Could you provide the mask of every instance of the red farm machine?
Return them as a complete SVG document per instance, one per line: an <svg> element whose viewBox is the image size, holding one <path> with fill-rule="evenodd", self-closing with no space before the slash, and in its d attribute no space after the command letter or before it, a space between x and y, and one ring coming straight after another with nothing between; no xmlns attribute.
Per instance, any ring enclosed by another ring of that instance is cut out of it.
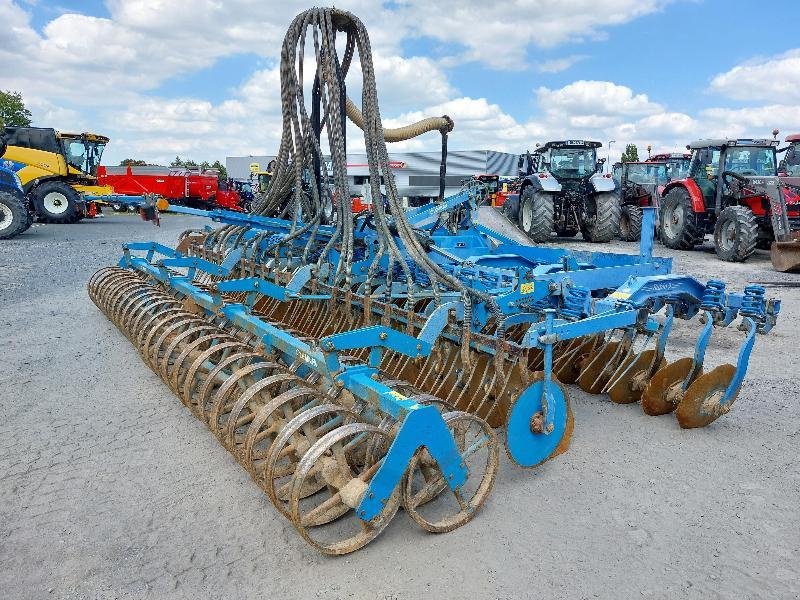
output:
<svg viewBox="0 0 800 600"><path fill-rule="evenodd" d="M175 167L145 166L124 166L118 167L100 166L98 170L98 180L100 184L112 186L117 194L130 195L155 194L164 198L171 204L185 205L196 208L222 208L239 211L243 210L242 198L235 189L229 189L227 182L220 182L218 171Z"/></svg>
<svg viewBox="0 0 800 600"><path fill-rule="evenodd" d="M786 271L800 269L800 243L793 241L800 226L800 197L797 186L787 179L779 178L776 161L777 141L762 139L733 139L700 140L689 145L692 152L687 178L671 181L665 188L660 213L659 237L668 248L691 249L703 242L706 234L713 234L716 253L724 261L741 262L750 257L757 247L772 248L772 263L777 270Z"/></svg>
<svg viewBox="0 0 800 600"><path fill-rule="evenodd" d="M668 181L683 179L687 177L691 158L691 153L660 153L651 155L643 162L666 163L666 177ZM663 185L662 187L660 191L663 191Z"/></svg>
<svg viewBox="0 0 800 600"><path fill-rule="evenodd" d="M641 236L643 217L643 209L650 206L658 208L660 203L661 193L668 181L668 163L651 160L646 162L634 162L614 163L612 172L614 179L619 187L620 209L619 238L623 241L638 241Z"/></svg>

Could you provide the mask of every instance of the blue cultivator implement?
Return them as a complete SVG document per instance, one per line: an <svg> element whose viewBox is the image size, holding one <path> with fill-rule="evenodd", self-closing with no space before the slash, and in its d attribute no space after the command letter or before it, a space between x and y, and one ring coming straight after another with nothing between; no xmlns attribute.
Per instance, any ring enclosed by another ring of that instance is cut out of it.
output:
<svg viewBox="0 0 800 600"><path fill-rule="evenodd" d="M479 224L475 188L406 212L398 201L382 141L421 125L395 130L382 130L371 90L369 55L361 54L365 114L344 104L342 82L355 44L367 34L354 16L331 8L304 12L291 26L285 44L295 49L306 27L320 28L319 63L338 67L318 71L316 86L328 91L325 118L315 118L342 135L342 112L364 129L373 170L373 198L380 198L380 174L386 182L387 203L375 203L373 212L353 215L349 201L337 202L335 225L321 225L321 214L332 195L326 175L319 174L319 126L302 111L287 122L309 126L305 142L292 152L291 134L282 145L270 194L253 215L177 208L181 212L204 214L223 227L185 233L175 250L155 243L128 243L118 266L100 270L89 282L90 297L134 343L146 361L228 449L308 542L326 554L343 554L362 548L381 532L400 506L428 532L449 532L472 519L491 491L498 468L501 439L512 462L530 468L567 450L573 426L566 383L624 404L640 401L648 414L675 412L682 427L704 426L729 410L740 389L755 336L773 327L780 303L765 298L763 288L751 285L741 294L727 293L722 282L701 283L689 277L670 274L671 260L652 257L653 213L647 210L639 254L629 255L522 246ZM703 357L713 330L739 322L746 335L737 363L703 373ZM664 355L673 320L705 318L694 356L668 364ZM336 197L350 198L338 163L343 147L332 148ZM336 58L335 31L348 34L344 59ZM301 164L310 172L310 195L300 192ZM286 98L300 94L289 85L303 77L288 77L283 82ZM286 70L295 69L295 50L285 52ZM445 138L453 122L433 119ZM300 150L316 147L310 159Z"/></svg>

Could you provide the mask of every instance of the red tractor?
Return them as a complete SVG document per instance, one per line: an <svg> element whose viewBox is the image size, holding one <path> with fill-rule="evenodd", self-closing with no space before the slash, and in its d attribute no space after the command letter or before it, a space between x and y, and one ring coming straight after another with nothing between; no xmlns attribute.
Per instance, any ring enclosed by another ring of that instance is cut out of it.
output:
<svg viewBox="0 0 800 600"><path fill-rule="evenodd" d="M783 158L780 162L778 167L779 175L789 178L800 178L800 134L793 134L786 137L785 141L790 144L777 151L780 153L785 153Z"/></svg>
<svg viewBox="0 0 800 600"><path fill-rule="evenodd" d="M666 175L668 181L683 179L688 175L689 166L691 158L691 154L687 153L662 153L649 156L644 162L653 162L666 163Z"/></svg>
<svg viewBox="0 0 800 600"><path fill-rule="evenodd" d="M757 247L768 248L778 235L779 241L792 230L800 228L800 199L792 185L788 186L777 177L776 152L777 141L760 139L746 139L732 140L719 139L698 141L687 147L693 151L687 178L671 181L665 188L660 213L660 239L667 247L678 249L691 249L703 243L706 234L713 233L716 253L723 261L741 262L750 257Z"/></svg>
<svg viewBox="0 0 800 600"><path fill-rule="evenodd" d="M612 168L613 177L619 187L620 211L619 238L623 241L640 241L643 218L643 207L659 207L660 194L667 182L667 163L650 160L646 162L634 162L616 163Z"/></svg>

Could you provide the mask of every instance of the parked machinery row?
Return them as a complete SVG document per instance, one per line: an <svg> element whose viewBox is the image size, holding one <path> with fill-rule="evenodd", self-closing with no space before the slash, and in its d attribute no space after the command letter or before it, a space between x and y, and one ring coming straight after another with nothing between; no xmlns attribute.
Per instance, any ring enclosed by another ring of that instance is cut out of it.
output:
<svg viewBox="0 0 800 600"><path fill-rule="evenodd" d="M581 140L549 142L520 157L519 195L511 194L503 205L503 212L536 242L549 242L552 236L571 237L581 232L585 241L606 242L618 236L625 241L638 241L641 232L642 208L648 206L658 207L658 237L667 247L685 250L700 246L708 234L712 234L716 253L722 260L739 262L751 257L756 248L771 249L773 265L780 271L800 269L800 244L795 240L800 234L800 177L790 173L800 162L800 136L790 136L779 174L776 140L738 139L702 140L689 145L692 154L653 155L647 161L619 163L608 173L603 173L603 161L595 155L601 143Z"/></svg>

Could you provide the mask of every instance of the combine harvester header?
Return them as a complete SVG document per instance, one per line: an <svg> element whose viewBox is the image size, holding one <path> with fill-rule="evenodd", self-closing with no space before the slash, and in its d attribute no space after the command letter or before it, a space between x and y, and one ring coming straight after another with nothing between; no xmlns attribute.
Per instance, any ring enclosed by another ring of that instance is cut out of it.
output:
<svg viewBox="0 0 800 600"><path fill-rule="evenodd" d="M524 467L535 466L567 450L574 425L566 385L576 383L588 393L606 393L616 403L640 402L651 415L676 411L681 427L705 426L729 410L740 390L756 335L773 327L781 305L753 285L740 294L727 291L724 283L671 274L671 260L652 257L653 211L646 208L640 253L630 255L522 246L479 223L478 202L486 193L476 180L458 194L406 212L393 182L385 143L439 130L445 147L452 120L442 116L397 129L382 128L367 31L355 16L337 9L312 9L297 16L285 37L281 70L285 128L272 184L252 216L216 210L207 215L224 226L182 234L176 250L153 242L127 244L118 265L97 271L87 285L93 301L129 338L146 361L243 466L305 540L326 555L354 552L376 538L401 506L427 532L448 532L471 521L485 502L496 480L501 439L512 462ZM373 203L373 213L354 216L347 191L344 114L364 130L374 198L384 177L387 201ZM738 323L745 333L737 362L704 372L704 353L714 330ZM672 320L705 317L693 356L668 363L665 359ZM300 106L303 39L319 39L312 106ZM344 81L356 51L363 75L363 103L360 109L346 98ZM321 225L324 209L335 194L336 224ZM326 152L333 161L333 186L319 167ZM310 197L301 193L301 172L311 173ZM336 36L345 35L344 52L337 51ZM320 147L323 125L331 147Z"/></svg>

